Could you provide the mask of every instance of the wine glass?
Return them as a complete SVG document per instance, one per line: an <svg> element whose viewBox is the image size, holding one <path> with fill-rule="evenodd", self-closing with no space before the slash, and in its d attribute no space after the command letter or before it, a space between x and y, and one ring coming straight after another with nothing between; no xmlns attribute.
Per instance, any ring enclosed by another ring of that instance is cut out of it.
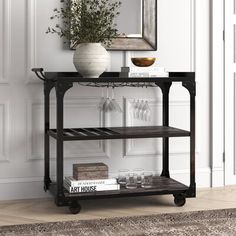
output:
<svg viewBox="0 0 236 236"><path fill-rule="evenodd" d="M137 100L134 110L134 118L139 119L139 110L141 103L140 104L139 100Z"/></svg>
<svg viewBox="0 0 236 236"><path fill-rule="evenodd" d="M113 110L112 109L110 105L109 90L109 88L107 88L106 93L107 91L107 95L103 106L103 110L106 112Z"/></svg>
<svg viewBox="0 0 236 236"><path fill-rule="evenodd" d="M139 119L144 120L144 115L145 109L144 111L145 103L143 99L140 104L138 110L139 108Z"/></svg>
<svg viewBox="0 0 236 236"><path fill-rule="evenodd" d="M112 89L112 98L110 102L111 107L112 105L112 110L118 112L122 112L122 110L120 106L117 102L114 97L115 97L114 92L114 86Z"/></svg>
<svg viewBox="0 0 236 236"><path fill-rule="evenodd" d="M148 101L145 101L145 104L143 108L143 117L145 121L150 121L151 119L151 110L148 104Z"/></svg>
<svg viewBox="0 0 236 236"><path fill-rule="evenodd" d="M98 109L102 111L103 109L104 104L106 99L105 100L104 94L104 90L102 87L102 93L101 98L98 105Z"/></svg>

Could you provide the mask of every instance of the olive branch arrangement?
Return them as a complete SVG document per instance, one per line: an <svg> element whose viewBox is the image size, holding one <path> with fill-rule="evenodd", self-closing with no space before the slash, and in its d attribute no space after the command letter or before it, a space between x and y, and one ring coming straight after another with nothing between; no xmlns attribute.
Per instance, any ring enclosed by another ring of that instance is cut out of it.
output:
<svg viewBox="0 0 236 236"><path fill-rule="evenodd" d="M78 43L102 43L108 46L111 44L113 38L118 36L117 26L114 21L116 17L120 14L119 9L121 5L121 1L101 0L61 0L62 6L60 9L56 8L53 10L54 14L49 19L58 21L54 27L48 27L46 33L56 34L64 38L67 42L71 43L73 49Z"/></svg>

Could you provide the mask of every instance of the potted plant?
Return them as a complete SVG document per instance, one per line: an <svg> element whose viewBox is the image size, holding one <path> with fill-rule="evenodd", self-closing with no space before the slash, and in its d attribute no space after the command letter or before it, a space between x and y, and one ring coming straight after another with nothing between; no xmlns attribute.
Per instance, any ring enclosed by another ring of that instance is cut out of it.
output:
<svg viewBox="0 0 236 236"><path fill-rule="evenodd" d="M85 77L97 77L105 71L109 62L109 55L103 45L109 46L113 38L118 36L117 26L114 21L119 14L119 8L121 5L121 1L99 0L61 0L63 6L59 9L55 7L53 16L49 19L57 21L54 27L48 27L46 33L56 34L65 39L65 43L69 43L72 48L76 48L73 61L78 72Z"/></svg>

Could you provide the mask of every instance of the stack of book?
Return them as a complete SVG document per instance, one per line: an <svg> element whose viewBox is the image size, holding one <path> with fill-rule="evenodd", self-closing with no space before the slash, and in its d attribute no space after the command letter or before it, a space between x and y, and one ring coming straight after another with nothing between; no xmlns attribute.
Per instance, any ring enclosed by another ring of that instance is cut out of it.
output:
<svg viewBox="0 0 236 236"><path fill-rule="evenodd" d="M166 69L162 67L152 66L150 67L122 67L121 70L120 76L123 77L158 77L169 77L169 73L164 70Z"/></svg>
<svg viewBox="0 0 236 236"><path fill-rule="evenodd" d="M107 191L118 190L120 189L120 185L117 183L117 179L115 178L106 179L82 180L76 180L72 177L65 177L64 183L64 187L68 190L69 193L83 193L88 192Z"/></svg>

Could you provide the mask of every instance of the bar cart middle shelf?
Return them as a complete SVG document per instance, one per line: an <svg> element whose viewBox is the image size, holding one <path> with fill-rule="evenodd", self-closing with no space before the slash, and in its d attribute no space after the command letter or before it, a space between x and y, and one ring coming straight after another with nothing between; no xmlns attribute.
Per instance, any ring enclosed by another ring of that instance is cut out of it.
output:
<svg viewBox="0 0 236 236"><path fill-rule="evenodd" d="M44 82L44 117L45 121L44 134L44 191L49 190L53 195L58 206L69 206L70 211L75 214L80 213L81 207L78 200L89 199L139 196L169 194L174 194L174 201L177 206L184 206L186 197L196 197L195 170L195 99L196 93L195 76L195 72L173 72L169 73L169 77L164 78L160 77L150 78L134 78L120 77L119 72L105 72L98 78L82 78L77 72L48 72L44 73L42 68L36 68L31 70ZM117 139L135 139L137 138L162 138L163 153L162 151L163 161L162 172L160 176L153 179L153 187L149 189L138 188L132 189L121 188L120 190L72 194L67 191L63 185L64 172L63 149L63 145L64 141L92 140ZM66 91L73 87L74 82L82 86L103 87L160 87L163 95L162 106L163 104L163 126L116 127L78 128L64 128L63 122L64 98ZM169 171L169 137L190 137L190 185L187 186L171 178ZM182 85L189 91L190 97L190 131L180 129L169 126L169 90L173 82L182 82ZM52 182L50 178L50 152L49 137L55 138L57 145L56 168L56 182ZM56 129L50 129L50 92L54 87L56 90L56 95L57 103L56 108L57 122Z"/></svg>

